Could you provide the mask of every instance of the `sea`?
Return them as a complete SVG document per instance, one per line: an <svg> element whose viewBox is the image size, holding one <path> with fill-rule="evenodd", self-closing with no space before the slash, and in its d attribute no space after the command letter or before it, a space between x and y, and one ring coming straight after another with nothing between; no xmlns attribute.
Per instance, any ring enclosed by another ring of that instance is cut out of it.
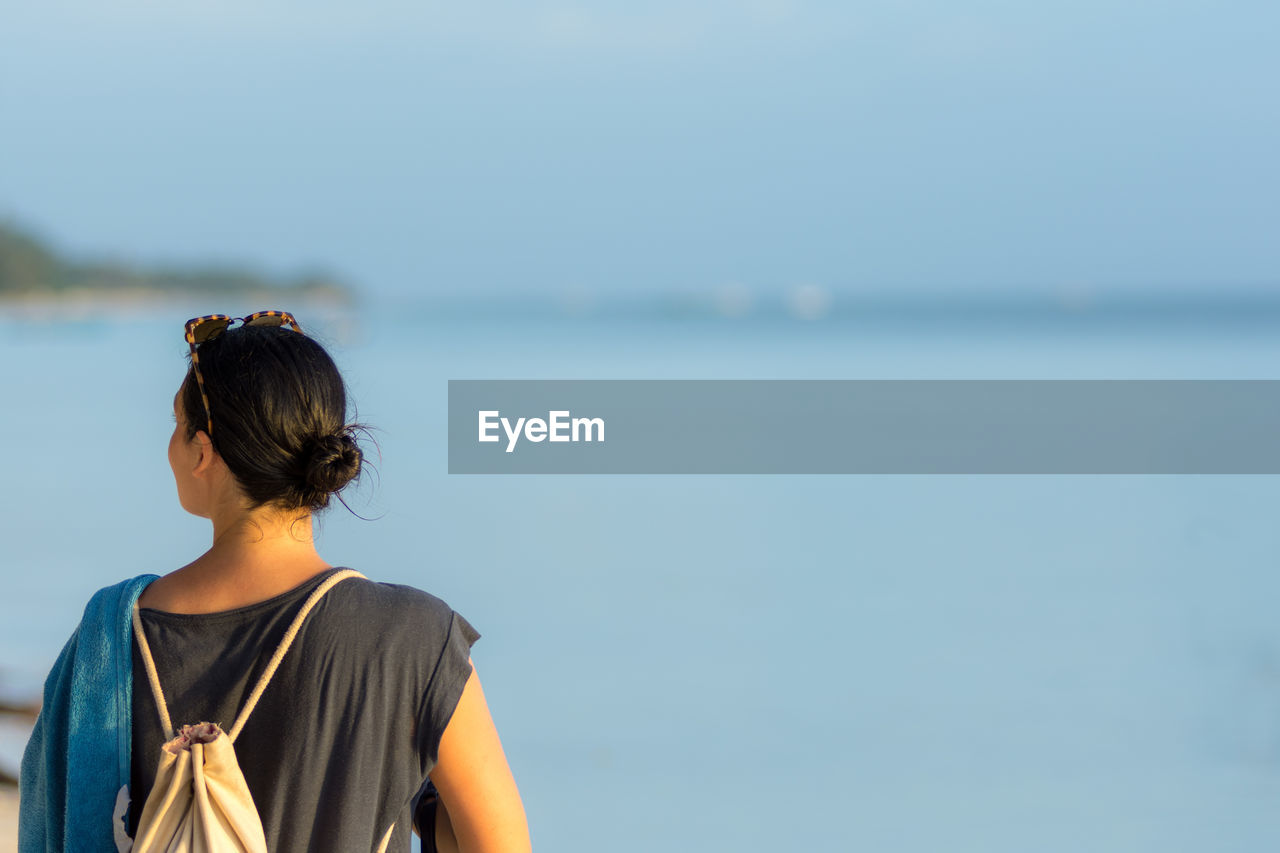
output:
<svg viewBox="0 0 1280 853"><path fill-rule="evenodd" d="M783 850L1014 853L1235 853L1280 850L1280 480L1273 476L970 475L462 476L447 473L446 419L448 379L1280 379L1280 311L1209 295L1178 302L1029 304L1025 301L846 303L812 295L776 304L673 300L444 303L406 297L296 311L306 330L327 345L347 378L357 420L373 426L367 475L319 522L318 549L329 562L440 595L482 632L473 657L529 817L535 849L560 853ZM210 545L210 524L181 510L166 458L173 395L186 369L182 322L189 316L263 305L134 305L117 311L0 309L0 502L0 695L31 699L95 589L143 572L165 573L195 558ZM0 769L15 773L27 730L8 719L0 730Z"/></svg>

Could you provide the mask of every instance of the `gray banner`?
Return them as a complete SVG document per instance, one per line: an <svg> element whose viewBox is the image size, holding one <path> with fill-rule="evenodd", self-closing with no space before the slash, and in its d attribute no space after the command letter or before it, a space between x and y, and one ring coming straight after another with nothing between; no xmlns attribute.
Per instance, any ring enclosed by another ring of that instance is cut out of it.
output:
<svg viewBox="0 0 1280 853"><path fill-rule="evenodd" d="M450 380L449 385L449 473L464 474L1280 474L1280 380L1216 381L954 380Z"/></svg>

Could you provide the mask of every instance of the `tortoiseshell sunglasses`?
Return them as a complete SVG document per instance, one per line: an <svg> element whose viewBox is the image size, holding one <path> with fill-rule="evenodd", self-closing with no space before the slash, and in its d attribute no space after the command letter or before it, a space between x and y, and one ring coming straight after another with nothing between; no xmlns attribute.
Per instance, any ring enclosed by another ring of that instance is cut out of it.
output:
<svg viewBox="0 0 1280 853"><path fill-rule="evenodd" d="M185 325L185 336L191 350L192 364L206 412L208 427L208 435L212 437L212 421L210 404L198 363L197 345L204 343L218 336L237 320L242 321L242 325L277 326L290 325L296 332L302 332L298 323L289 312L269 310L256 312L241 318L235 318L221 314L206 315L188 320Z"/></svg>

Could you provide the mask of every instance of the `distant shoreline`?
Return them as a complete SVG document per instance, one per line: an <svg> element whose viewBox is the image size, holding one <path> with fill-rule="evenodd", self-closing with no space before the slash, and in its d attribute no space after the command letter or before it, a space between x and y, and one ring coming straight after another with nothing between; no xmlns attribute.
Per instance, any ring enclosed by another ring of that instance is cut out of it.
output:
<svg viewBox="0 0 1280 853"><path fill-rule="evenodd" d="M977 330L1098 331L1139 327L1184 330L1223 328L1271 332L1280 327L1280 289L1232 288L1153 291L1102 290L1071 297L1044 291L923 292L867 291L844 289L659 291L647 294L603 293L571 298L557 291L479 293L465 289L379 296L334 285L264 284L260 287L192 289L142 286L70 287L0 292L0 320L48 322L123 319L142 312L168 311L189 316L218 312L239 315L260 309L303 310L351 314L375 304L380 310L417 315L425 322L450 324L487 323L711 323L760 328L793 325L858 330L964 328Z"/></svg>
<svg viewBox="0 0 1280 853"><path fill-rule="evenodd" d="M347 292L318 290L290 292L285 289L265 289L239 292L164 291L147 288L121 288L117 289L74 288L56 291L0 292L0 317L24 320L89 319L95 316L118 318L141 310L182 309L189 311L234 311L239 306L245 310L264 310L268 308L290 310L298 306L317 307L347 307L356 300Z"/></svg>

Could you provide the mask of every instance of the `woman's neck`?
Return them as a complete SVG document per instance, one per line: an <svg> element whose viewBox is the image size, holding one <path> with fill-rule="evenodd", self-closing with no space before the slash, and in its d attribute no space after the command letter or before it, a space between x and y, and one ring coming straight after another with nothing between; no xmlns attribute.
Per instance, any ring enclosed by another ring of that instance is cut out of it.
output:
<svg viewBox="0 0 1280 853"><path fill-rule="evenodd" d="M213 543L209 550L191 563L156 581L145 590L140 601L140 606L178 613L212 613L251 605L288 591L331 567L315 550L311 514L287 516L267 511L214 514Z"/></svg>

